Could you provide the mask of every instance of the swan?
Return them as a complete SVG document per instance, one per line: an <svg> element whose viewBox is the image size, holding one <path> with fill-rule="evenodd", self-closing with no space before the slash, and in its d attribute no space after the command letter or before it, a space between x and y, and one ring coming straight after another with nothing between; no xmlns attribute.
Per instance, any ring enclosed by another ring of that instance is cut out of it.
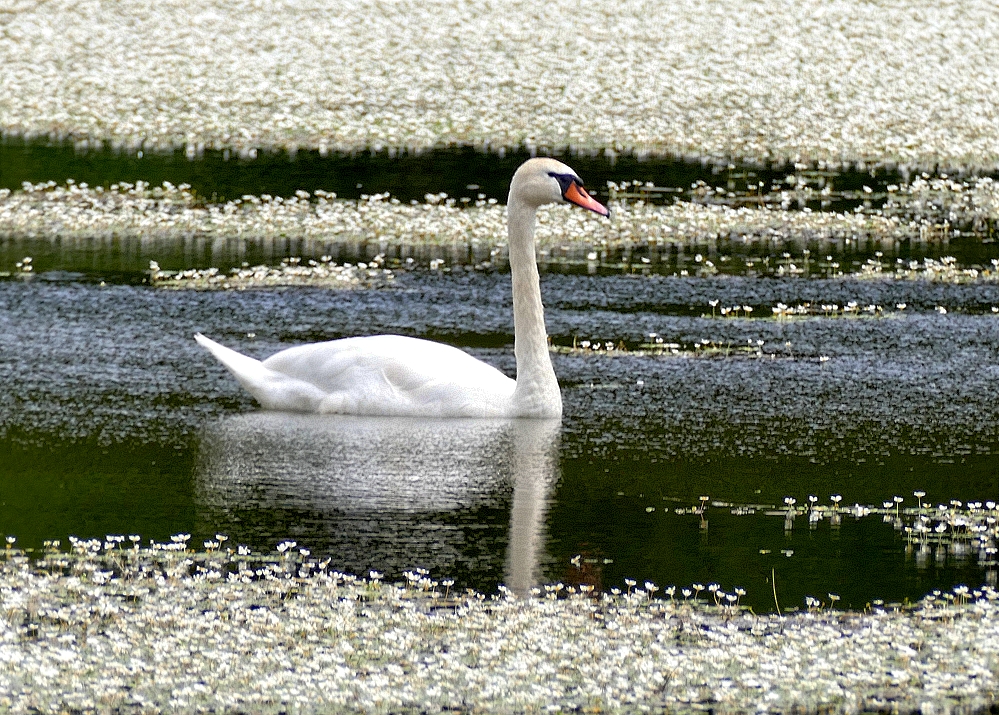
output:
<svg viewBox="0 0 999 715"><path fill-rule="evenodd" d="M517 380L457 348L427 340L395 335L352 337L288 348L260 362L223 346L198 333L195 337L265 409L297 412L392 416L451 417L558 418L562 412L561 395L549 354L534 242L537 209L544 204L568 202L607 217L610 211L587 194L578 175L568 166L551 158L532 158L519 167L512 178L507 206L508 246L512 284Z"/></svg>

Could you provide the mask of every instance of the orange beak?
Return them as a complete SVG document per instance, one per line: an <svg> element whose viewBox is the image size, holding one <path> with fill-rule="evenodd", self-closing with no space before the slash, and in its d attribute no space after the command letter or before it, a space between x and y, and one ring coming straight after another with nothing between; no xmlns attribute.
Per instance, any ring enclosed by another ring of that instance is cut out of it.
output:
<svg viewBox="0 0 999 715"><path fill-rule="evenodd" d="M599 214L607 218L610 212L607 208L592 198L580 185L574 181L569 184L563 195L566 201Z"/></svg>

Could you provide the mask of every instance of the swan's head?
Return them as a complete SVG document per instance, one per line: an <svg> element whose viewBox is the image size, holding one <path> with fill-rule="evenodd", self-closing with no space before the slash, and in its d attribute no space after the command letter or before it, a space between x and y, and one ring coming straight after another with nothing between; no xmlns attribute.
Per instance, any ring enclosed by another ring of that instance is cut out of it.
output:
<svg viewBox="0 0 999 715"><path fill-rule="evenodd" d="M609 216L609 210L590 196L583 187L583 183L574 170L559 161L548 158L532 158L520 166L515 173L511 183L510 199L522 201L536 208L544 204L568 202L597 213L603 216Z"/></svg>

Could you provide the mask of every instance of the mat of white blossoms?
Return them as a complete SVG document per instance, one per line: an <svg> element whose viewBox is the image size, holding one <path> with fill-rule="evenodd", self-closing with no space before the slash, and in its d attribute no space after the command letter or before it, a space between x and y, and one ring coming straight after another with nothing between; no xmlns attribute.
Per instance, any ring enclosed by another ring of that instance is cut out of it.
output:
<svg viewBox="0 0 999 715"><path fill-rule="evenodd" d="M271 253L319 258L344 245L368 247L369 259L383 254L405 261L406 257L474 264L503 262L506 237L505 206L481 196L465 201L439 194L428 194L422 202L405 203L386 194L369 195L358 200L344 200L322 190L283 197L247 195L224 203L206 203L186 186L117 183L105 188L71 182L61 185L51 182L25 185L18 192L0 188L0 239L60 241L123 239L140 240L146 249L194 238L226 242L250 242L269 247ZM999 184L990 178L965 181L920 178L909 184L891 187L885 207L842 212L817 212L780 207L797 199L794 191L776 195L777 205L752 208L681 200L665 206L641 200L612 200L612 221L600 220L567 206L543 207L539 213L538 240L540 259L603 260L609 255L624 256L631 250L654 251L676 245L691 247L719 241L750 245L863 241L891 245L898 240L937 241L957 232L956 226L974 235L989 236L999 221ZM305 272L304 265L284 273Z"/></svg>
<svg viewBox="0 0 999 715"><path fill-rule="evenodd" d="M132 150L230 148L251 156L261 148L344 150L387 147L420 149L454 143L492 149L525 145L757 161L795 161L836 167L845 163L991 171L999 167L999 94L995 91L999 69L999 5L989 0L937 3L906 0L888 6L856 0L787 2L727 0L649 4L640 0L581 4L572 0L529 0L517 3L455 2L444 0L390 2L307 0L254 3L178 0L164 2L59 0L41 3L15 0L0 12L0 131L9 136L67 138L85 144L106 142Z"/></svg>
<svg viewBox="0 0 999 715"><path fill-rule="evenodd" d="M395 277L391 270L382 268L382 256L377 256L370 262L338 265L328 256L323 256L318 260L310 259L304 262L299 258L286 258L277 266L247 265L224 272L216 268L175 271L163 271L155 261L150 262L149 281L152 285L168 288L220 289L243 289L251 287L307 286L333 288L371 287L386 284Z"/></svg>
<svg viewBox="0 0 999 715"><path fill-rule="evenodd" d="M365 579L337 572L333 565L286 541L270 556L253 556L246 548L228 549L221 534L199 552L187 548L188 535L176 535L171 543L141 547L137 537L73 542L71 554L52 549L35 562L10 545L0 564L0 707L7 712L360 712L381 713L489 710L493 712L629 712L645 710L740 712L801 710L850 713L875 709L932 712L969 712L993 702L999 689L999 593L987 587L932 596L908 611L839 612L811 598L807 610L791 615L756 615L738 606L737 596L713 589L713 601L683 599L670 588L666 598L654 598L656 585L629 582L627 592L600 595L587 586L549 585L532 597L517 597L502 588L496 596L456 590L452 581L436 581L420 569L405 573L406 581L391 585L374 571Z"/></svg>

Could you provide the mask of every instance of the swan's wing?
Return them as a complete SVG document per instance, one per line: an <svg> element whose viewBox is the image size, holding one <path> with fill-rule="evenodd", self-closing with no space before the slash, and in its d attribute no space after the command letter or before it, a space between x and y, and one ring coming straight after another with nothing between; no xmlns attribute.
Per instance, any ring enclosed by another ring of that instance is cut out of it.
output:
<svg viewBox="0 0 999 715"><path fill-rule="evenodd" d="M264 368L314 386L327 396L321 411L366 414L481 416L506 414L515 385L515 381L492 367L453 347L425 340L391 335L350 338L289 348L262 362Z"/></svg>

